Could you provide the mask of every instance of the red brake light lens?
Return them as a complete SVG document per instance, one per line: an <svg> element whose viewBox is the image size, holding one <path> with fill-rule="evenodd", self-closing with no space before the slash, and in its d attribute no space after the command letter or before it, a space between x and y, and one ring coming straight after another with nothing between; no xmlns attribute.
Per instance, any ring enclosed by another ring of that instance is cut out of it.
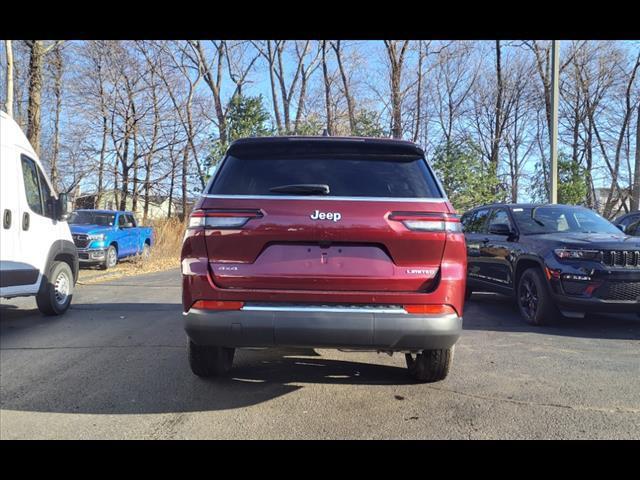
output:
<svg viewBox="0 0 640 480"><path fill-rule="evenodd" d="M408 313L413 314L452 314L457 312L449 305L440 305L436 304L428 305L418 305L415 304L411 305L404 305L403 307Z"/></svg>
<svg viewBox="0 0 640 480"><path fill-rule="evenodd" d="M192 308L198 309L223 311L228 310L239 310L243 308L245 302L237 301L224 301L202 300L197 300L192 306Z"/></svg>
<svg viewBox="0 0 640 480"><path fill-rule="evenodd" d="M393 212L388 216L389 220L400 221L410 230L415 231L436 232L462 233L462 227L459 216L454 214L421 212Z"/></svg>
<svg viewBox="0 0 640 480"><path fill-rule="evenodd" d="M241 228L251 219L264 217L260 210L196 210L191 215L189 219L189 228L205 228L220 229Z"/></svg>

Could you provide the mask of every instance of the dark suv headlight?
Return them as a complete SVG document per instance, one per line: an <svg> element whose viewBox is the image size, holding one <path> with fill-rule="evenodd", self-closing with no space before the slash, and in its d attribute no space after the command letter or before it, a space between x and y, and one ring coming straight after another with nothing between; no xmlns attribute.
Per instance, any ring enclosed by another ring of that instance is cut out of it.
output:
<svg viewBox="0 0 640 480"><path fill-rule="evenodd" d="M554 252L558 258L562 259L585 260L598 260L600 253L598 250L568 249L564 248L554 249Z"/></svg>

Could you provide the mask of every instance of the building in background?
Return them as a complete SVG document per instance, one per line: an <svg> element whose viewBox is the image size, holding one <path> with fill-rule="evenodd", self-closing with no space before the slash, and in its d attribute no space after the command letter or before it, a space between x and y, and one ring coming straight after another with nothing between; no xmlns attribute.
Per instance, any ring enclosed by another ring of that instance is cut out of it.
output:
<svg viewBox="0 0 640 480"><path fill-rule="evenodd" d="M629 208L629 200L631 197L631 192L628 188L623 190L624 192L623 197L619 196L618 191L614 192L613 205L611 212L611 218L615 218L620 215L627 212ZM611 189L608 187L595 188L597 210L602 216ZM628 208L625 211L624 205Z"/></svg>
<svg viewBox="0 0 640 480"><path fill-rule="evenodd" d="M170 200L168 195L150 195L146 218L151 220L183 216L182 207L182 199L178 197ZM98 205L96 193L79 193L75 196L73 201L74 209L95 209L118 210L119 205L120 191L112 190L106 190L102 194ZM133 200L130 195L126 203L126 210L134 212L140 222L144 217L144 198L139 196L135 211L133 209ZM188 215L194 203L194 199L188 199L187 204L187 215Z"/></svg>

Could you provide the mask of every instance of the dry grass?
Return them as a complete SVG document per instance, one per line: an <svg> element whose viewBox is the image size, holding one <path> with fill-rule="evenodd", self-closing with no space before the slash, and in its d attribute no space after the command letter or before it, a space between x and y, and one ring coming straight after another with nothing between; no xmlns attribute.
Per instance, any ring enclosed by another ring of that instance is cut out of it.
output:
<svg viewBox="0 0 640 480"><path fill-rule="evenodd" d="M155 242L151 249L151 255L147 260L139 256L130 257L119 262L115 268L105 271L97 268L81 269L78 284L93 284L124 277L167 270L173 268L178 268L180 264L180 252L186 224L175 218L150 221L147 223L154 228Z"/></svg>

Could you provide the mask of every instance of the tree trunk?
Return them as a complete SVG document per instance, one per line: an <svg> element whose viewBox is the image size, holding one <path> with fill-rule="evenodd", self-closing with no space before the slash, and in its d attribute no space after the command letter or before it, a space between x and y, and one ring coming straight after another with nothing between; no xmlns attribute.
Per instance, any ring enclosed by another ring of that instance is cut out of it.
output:
<svg viewBox="0 0 640 480"><path fill-rule="evenodd" d="M393 138L402 138L402 113L401 109L402 98L401 89L403 62L405 53L410 41L403 41L399 52L397 51L398 41L385 41L389 60L390 74L392 115L391 117L392 123L392 134Z"/></svg>
<svg viewBox="0 0 640 480"><path fill-rule="evenodd" d="M632 190L631 211L636 211L640 209L640 105L638 105L636 128L636 140L635 159L634 178Z"/></svg>
<svg viewBox="0 0 640 480"><path fill-rule="evenodd" d="M586 166L587 194L587 206L592 209L599 209L598 201L593 182L592 174L593 158L593 131L590 117L587 119L587 137L585 146Z"/></svg>
<svg viewBox="0 0 640 480"><path fill-rule="evenodd" d="M190 41L198 54L199 68L204 78L212 93L214 104L214 108L218 124L218 134L221 145L226 146L228 140L227 135L226 115L222 105L221 92L221 79L223 58L225 54L223 44L216 46L217 58L217 65L216 78L214 79L210 68L206 61L206 56L202 47L199 41Z"/></svg>
<svg viewBox="0 0 640 480"><path fill-rule="evenodd" d="M134 213L137 211L138 199L138 169L139 171L138 135L137 122L134 126L133 137L133 171L132 194L132 210Z"/></svg>
<svg viewBox="0 0 640 480"><path fill-rule="evenodd" d="M397 139L402 138L402 126L400 89L401 75L400 71L397 67L392 71L391 80L391 87L392 89L391 93L392 101L392 136Z"/></svg>
<svg viewBox="0 0 640 480"><path fill-rule="evenodd" d="M267 40L267 46L269 69L270 78L270 82L272 97L274 113L276 124L278 134L282 134L282 123L276 86L275 83L275 70L275 54L272 49L271 44L271 40Z"/></svg>
<svg viewBox="0 0 640 480"><path fill-rule="evenodd" d="M180 218L181 221L184 221L186 217L187 201L187 184L188 164L189 150L188 146L185 146L183 155L182 168L182 180L181 186L182 198L182 212Z"/></svg>
<svg viewBox="0 0 640 480"><path fill-rule="evenodd" d="M503 113L503 89L500 40L496 40L496 87L497 91L495 108L494 129L491 148L490 159L490 177L497 177L499 158L499 150L502 133ZM497 185L493 187L494 193L497 193Z"/></svg>
<svg viewBox="0 0 640 480"><path fill-rule="evenodd" d="M27 43L30 49L30 56L29 69L30 77L29 84L27 137L37 155L40 155L41 111L42 75L42 69L44 54L44 48L41 40L32 40Z"/></svg>
<svg viewBox="0 0 640 480"><path fill-rule="evenodd" d="M421 108L422 86L422 80L423 74L422 70L423 56L422 48L423 50L423 44L421 40L419 40L418 66L417 79L416 104L416 109L414 126L414 130L412 139L415 144L418 141L420 129L421 119Z"/></svg>
<svg viewBox="0 0 640 480"><path fill-rule="evenodd" d="M105 159L107 144L108 128L108 120L105 113L103 116L103 130L101 144L101 148L100 152L98 174L98 180L96 202L96 208L100 208L99 206L102 198L103 192L104 175Z"/></svg>
<svg viewBox="0 0 640 480"><path fill-rule="evenodd" d="M54 61L55 76L54 85L55 107L55 116L53 138L53 149L50 163L51 171L51 179L54 189L58 190L58 171L57 164L59 153L59 135L60 117L62 98L62 85L63 63L62 55L60 45L54 49Z"/></svg>
<svg viewBox="0 0 640 480"><path fill-rule="evenodd" d="M294 134L297 135L299 127L301 121L304 108L304 104L306 96L307 80L308 80L306 71L303 71L301 80L301 84L298 102L295 120L294 125Z"/></svg>
<svg viewBox="0 0 640 480"><path fill-rule="evenodd" d="M174 155L174 151L172 147L169 153L171 157L172 161L172 165L170 179L169 193L168 202L168 209L167 218L171 218L172 213L173 199L174 188L175 178L176 163Z"/></svg>
<svg viewBox="0 0 640 480"><path fill-rule="evenodd" d="M124 146L123 153L121 158L122 170L122 181L121 194L119 210L123 211L128 209L126 205L128 196L129 168L128 160L129 142L129 134L127 131L124 141Z"/></svg>
<svg viewBox="0 0 640 480"><path fill-rule="evenodd" d="M13 76L14 69L13 62L13 55L12 40L5 40L5 49L7 62L6 71L6 89L7 95L5 108L8 115L13 118L14 77Z"/></svg>
<svg viewBox="0 0 640 480"><path fill-rule="evenodd" d="M113 186L114 202L115 202L113 208L118 208L119 204L118 185L118 161L114 161L113 164L114 188ZM99 205L95 208L101 208ZM104 208L108 207L106 204Z"/></svg>
<svg viewBox="0 0 640 480"><path fill-rule="evenodd" d="M356 122L354 101L351 95L348 79L343 65L340 47L340 39L333 46L337 62L343 85L344 94L347 102L348 111L350 128L350 134L354 135L357 127Z"/></svg>
<svg viewBox="0 0 640 480"><path fill-rule="evenodd" d="M152 161L159 133L160 121L160 115L157 94L156 95L155 84L152 91L153 106L154 110L154 120L152 130L152 139L151 144L145 158L145 168L144 191L144 205L143 218L146 223L148 215L149 199L150 194L151 172L153 163Z"/></svg>
<svg viewBox="0 0 640 480"><path fill-rule="evenodd" d="M326 116L326 126L328 135L333 135L333 125L331 108L330 91L330 78L328 74L328 71L326 59L326 39L322 43L322 66L324 81L325 100Z"/></svg>

